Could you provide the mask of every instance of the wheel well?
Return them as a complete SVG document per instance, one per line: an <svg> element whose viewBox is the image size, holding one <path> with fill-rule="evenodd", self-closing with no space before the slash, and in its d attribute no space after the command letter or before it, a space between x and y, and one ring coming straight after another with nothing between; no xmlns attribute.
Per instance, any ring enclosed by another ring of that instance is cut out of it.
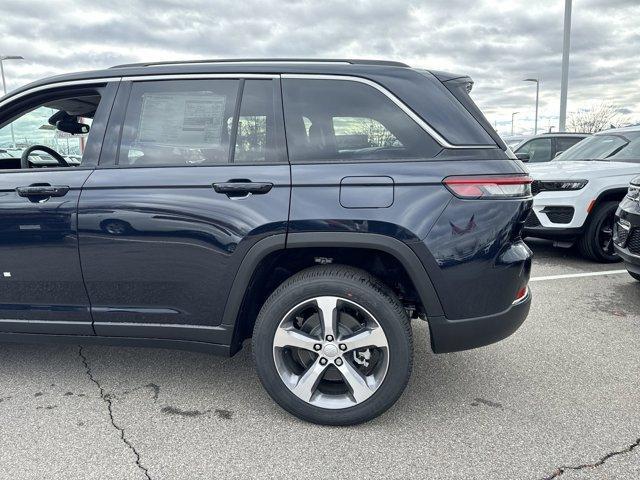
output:
<svg viewBox="0 0 640 480"><path fill-rule="evenodd" d="M627 192L627 188L615 188L603 192L594 200L588 206L588 214L587 218L584 223L585 227L588 226L590 221L591 221L593 212L603 203L609 201L615 201L619 202L623 199Z"/></svg>
<svg viewBox="0 0 640 480"><path fill-rule="evenodd" d="M344 247L328 248L320 247L279 250L271 253L261 260L255 270L247 288L236 321L234 341L238 346L244 339L251 337L254 324L261 307L272 292L287 279L298 272L315 265L329 263L347 265L363 269L375 276L392 289L412 315L423 312L424 308L416 289L408 273L400 261L390 254L379 250L371 249Z"/></svg>
<svg viewBox="0 0 640 480"><path fill-rule="evenodd" d="M621 201L627 193L627 188L615 188L617 189L612 189L601 193L595 201L590 211L593 211L593 209L602 203L606 201Z"/></svg>

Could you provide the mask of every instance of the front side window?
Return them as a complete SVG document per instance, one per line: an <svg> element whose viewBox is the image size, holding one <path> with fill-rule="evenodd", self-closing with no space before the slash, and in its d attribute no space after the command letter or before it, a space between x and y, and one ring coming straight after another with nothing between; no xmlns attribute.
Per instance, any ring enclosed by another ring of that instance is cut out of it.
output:
<svg viewBox="0 0 640 480"><path fill-rule="evenodd" d="M238 80L189 80L142 82L133 84L123 126L121 143L117 163L122 166L191 166L228 163L230 135L227 124L233 117L238 89Z"/></svg>
<svg viewBox="0 0 640 480"><path fill-rule="evenodd" d="M29 109L17 118L0 129L0 169L21 169L21 158L27 149L33 152L28 155L28 168L45 168L76 167L82 164L85 151L94 117L101 99L98 93L52 100Z"/></svg>
<svg viewBox="0 0 640 480"><path fill-rule="evenodd" d="M622 148L613 154L610 158L613 161L621 161L640 162L640 132L627 132L623 135L628 139L628 143Z"/></svg>
<svg viewBox="0 0 640 480"><path fill-rule="evenodd" d="M352 81L340 80L328 80L284 79L283 84L283 98L288 149L291 161L296 162L348 162L352 161L422 159L432 158L442 149L418 124L384 94L371 86Z"/></svg>
<svg viewBox="0 0 640 480"><path fill-rule="evenodd" d="M538 162L545 162L551 160L552 144L552 138L537 138L525 143L522 147L517 150L517 153L529 154L529 162L533 163Z"/></svg>

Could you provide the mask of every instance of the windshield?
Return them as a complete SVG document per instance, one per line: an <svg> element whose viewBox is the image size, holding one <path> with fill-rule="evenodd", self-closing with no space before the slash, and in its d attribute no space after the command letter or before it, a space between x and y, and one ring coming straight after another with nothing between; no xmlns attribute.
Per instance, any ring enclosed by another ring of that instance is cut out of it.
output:
<svg viewBox="0 0 640 480"><path fill-rule="evenodd" d="M622 161L636 161L640 162L640 132L625 132L622 134L604 134L591 136L583 140L556 157L556 160L562 161L581 160L599 160Z"/></svg>

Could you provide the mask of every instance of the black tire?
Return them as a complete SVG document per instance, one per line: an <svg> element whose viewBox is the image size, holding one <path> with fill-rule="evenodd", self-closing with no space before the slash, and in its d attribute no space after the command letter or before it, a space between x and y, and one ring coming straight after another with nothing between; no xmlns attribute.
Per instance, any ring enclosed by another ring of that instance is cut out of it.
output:
<svg viewBox="0 0 640 480"><path fill-rule="evenodd" d="M578 240L577 245L581 254L587 258L602 263L612 263L621 261L621 259L615 252L613 248L613 228L615 212L619 202L615 201L609 201L599 204L589 217L587 226L583 234ZM610 238L605 242L605 229L610 229ZM606 244L610 248L604 248Z"/></svg>
<svg viewBox="0 0 640 480"><path fill-rule="evenodd" d="M324 265L306 269L289 278L272 293L262 307L255 324L252 341L253 355L258 375L264 387L270 395L282 408L301 419L318 424L343 426L363 423L380 415L393 405L405 389L412 371L413 349L410 321L400 301L388 287L365 271L342 265ZM276 368L273 351L274 336L280 323L290 310L304 301L320 296L333 296L347 299L363 307L374 316L386 335L389 352L388 368L384 379L373 395L360 403L347 408L335 409L322 408L307 402L297 396L285 385Z"/></svg>
<svg viewBox="0 0 640 480"><path fill-rule="evenodd" d="M639 274L628 271L629 275L634 279L638 281L640 281L640 276Z"/></svg>

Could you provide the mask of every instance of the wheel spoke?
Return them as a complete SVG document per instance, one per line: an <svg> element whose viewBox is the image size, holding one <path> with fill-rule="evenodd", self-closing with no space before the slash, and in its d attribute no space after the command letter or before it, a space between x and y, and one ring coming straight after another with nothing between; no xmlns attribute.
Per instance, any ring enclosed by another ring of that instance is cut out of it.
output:
<svg viewBox="0 0 640 480"><path fill-rule="evenodd" d="M604 247L604 251L609 254L612 254L613 252L613 248L612 239L609 239L605 242Z"/></svg>
<svg viewBox="0 0 640 480"><path fill-rule="evenodd" d="M323 327L323 335L325 339L329 334L335 338L336 338L337 326L337 303L338 299L335 297L318 297L316 302Z"/></svg>
<svg viewBox="0 0 640 480"><path fill-rule="evenodd" d="M284 348L285 347L293 347L307 350L314 351L314 345L320 341L298 330L291 328L287 328L279 327L276 332L274 338L274 347Z"/></svg>
<svg viewBox="0 0 640 480"><path fill-rule="evenodd" d="M306 401L309 402L319 383L322 376L328 365L321 365L318 358L300 377L296 385L292 390L297 396Z"/></svg>
<svg viewBox="0 0 640 480"><path fill-rule="evenodd" d="M381 348L388 347L387 339L381 327L374 328L368 328L351 336L340 340L340 343L346 345L346 352L371 346Z"/></svg>
<svg viewBox="0 0 640 480"><path fill-rule="evenodd" d="M350 390L356 402L359 403L365 400L372 395L373 392L360 372L353 367L348 361L344 361L341 366L337 367Z"/></svg>

